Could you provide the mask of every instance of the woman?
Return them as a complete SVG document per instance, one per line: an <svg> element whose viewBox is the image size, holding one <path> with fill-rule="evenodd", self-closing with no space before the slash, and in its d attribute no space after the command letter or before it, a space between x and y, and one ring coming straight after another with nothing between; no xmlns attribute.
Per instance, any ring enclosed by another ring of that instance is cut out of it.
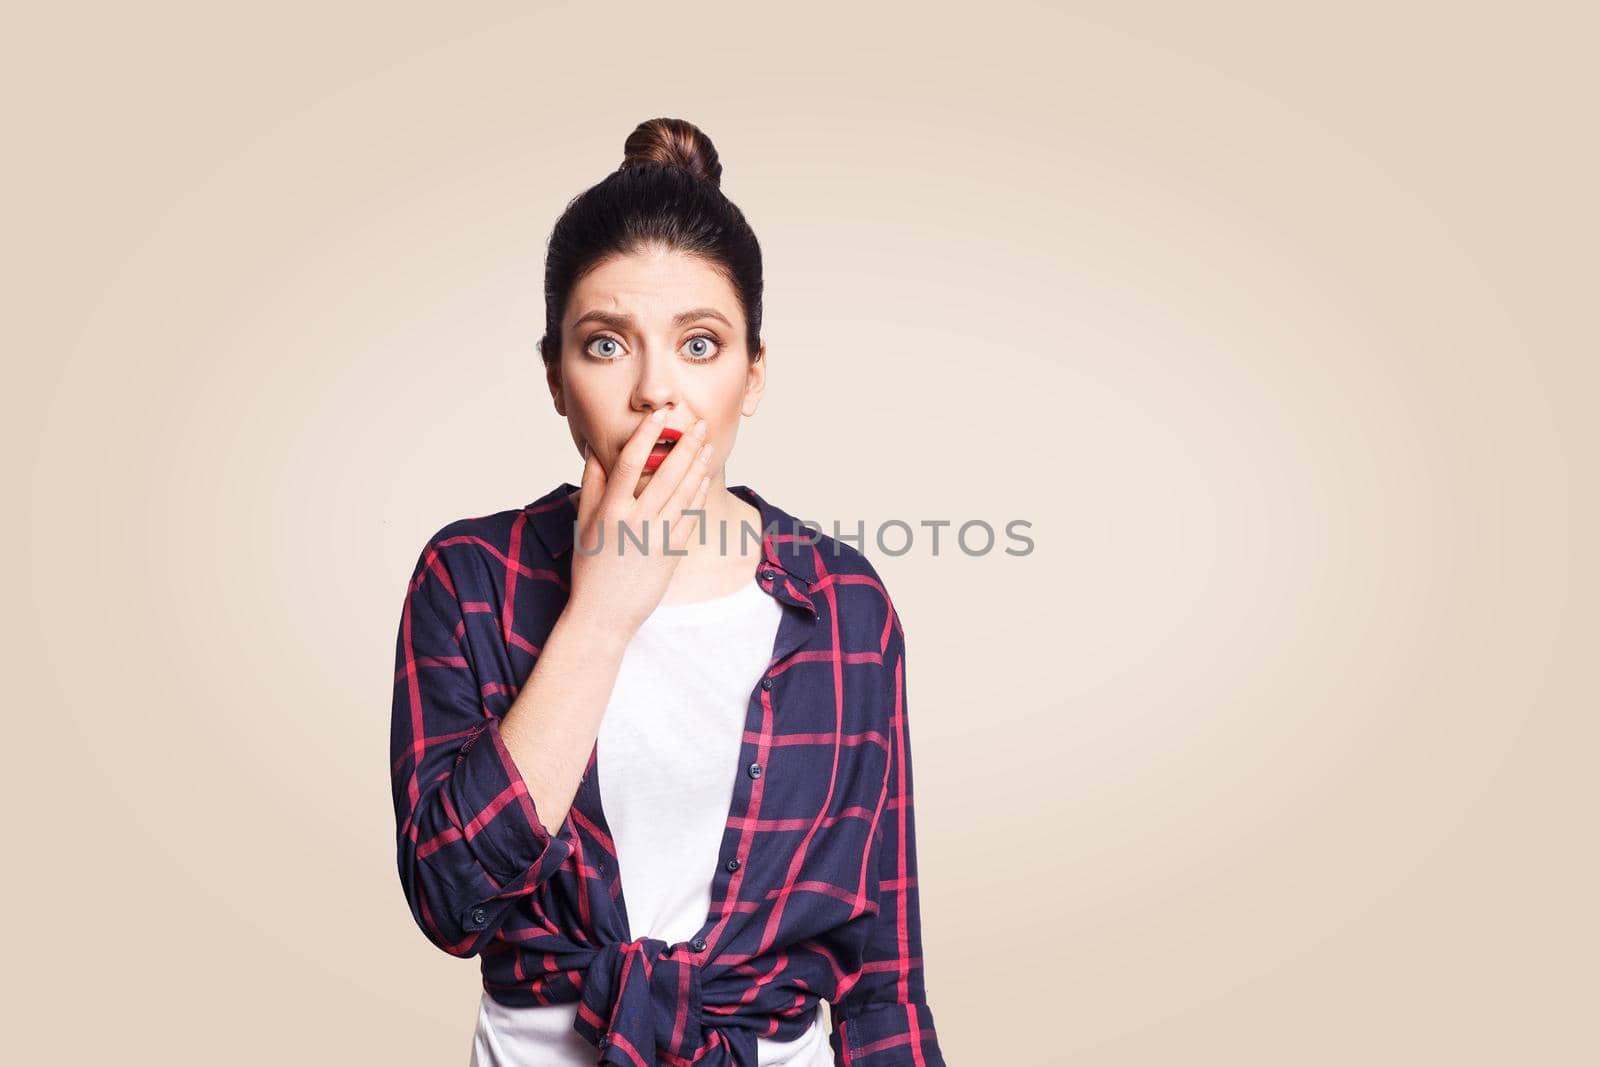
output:
<svg viewBox="0 0 1600 1067"><path fill-rule="evenodd" d="M766 384L760 248L742 214L719 190L721 168L710 140L690 123L656 118L633 131L620 169L571 202L552 232L546 268L546 334L540 344L552 396L584 461L580 487L564 482L524 507L448 523L422 549L407 592L398 639L391 749L400 879L416 922L435 945L457 956L480 956L484 990L473 1045L473 1064L943 1067L922 967L903 630L879 575L857 550L806 528L747 486L723 482L740 419L755 414ZM818 1008L830 1002L831 1032Z"/></svg>

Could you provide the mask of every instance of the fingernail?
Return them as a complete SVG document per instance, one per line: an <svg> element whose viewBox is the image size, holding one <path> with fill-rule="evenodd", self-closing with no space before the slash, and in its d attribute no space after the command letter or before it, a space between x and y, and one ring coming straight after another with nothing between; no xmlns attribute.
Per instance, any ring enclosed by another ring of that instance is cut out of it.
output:
<svg viewBox="0 0 1600 1067"><path fill-rule="evenodd" d="M666 414L666 409L657 409L651 416L651 421L658 423L664 421Z"/></svg>
<svg viewBox="0 0 1600 1067"><path fill-rule="evenodd" d="M697 421L693 429L694 434L699 437L704 437L707 431L706 426L706 421L703 419Z"/></svg>

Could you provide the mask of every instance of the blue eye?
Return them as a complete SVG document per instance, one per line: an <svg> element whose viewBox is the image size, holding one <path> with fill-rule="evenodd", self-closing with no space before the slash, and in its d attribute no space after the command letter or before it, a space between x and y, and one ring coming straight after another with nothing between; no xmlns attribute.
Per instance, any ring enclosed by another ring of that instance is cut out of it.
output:
<svg viewBox="0 0 1600 1067"><path fill-rule="evenodd" d="M696 335L685 342L686 346L702 343L700 350L690 352L690 358L696 361L707 361L714 358L720 351L720 343L713 335ZM710 345L712 350L707 353L705 348L706 344Z"/></svg>
<svg viewBox="0 0 1600 1067"><path fill-rule="evenodd" d="M618 346L618 342L614 339L603 335L592 338L585 346L585 351L588 352L592 346L602 343ZM614 359L620 352L620 348L618 352L594 353L605 359Z"/></svg>
<svg viewBox="0 0 1600 1067"><path fill-rule="evenodd" d="M703 334L693 336L685 341L684 346L688 357L695 362L708 362L720 354L721 341L713 335ZM605 360L617 359L622 353L620 343L614 338L604 335L597 335L586 343L584 351ZM597 348L601 345L613 346L608 350Z"/></svg>

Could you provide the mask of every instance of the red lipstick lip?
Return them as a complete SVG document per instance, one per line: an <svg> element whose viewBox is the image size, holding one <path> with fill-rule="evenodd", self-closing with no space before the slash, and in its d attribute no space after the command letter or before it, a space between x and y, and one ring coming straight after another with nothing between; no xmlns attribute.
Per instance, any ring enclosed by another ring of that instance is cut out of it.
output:
<svg viewBox="0 0 1600 1067"><path fill-rule="evenodd" d="M658 438L644 462L644 470L651 473L658 468L675 445L682 435L682 431L664 427L660 432Z"/></svg>

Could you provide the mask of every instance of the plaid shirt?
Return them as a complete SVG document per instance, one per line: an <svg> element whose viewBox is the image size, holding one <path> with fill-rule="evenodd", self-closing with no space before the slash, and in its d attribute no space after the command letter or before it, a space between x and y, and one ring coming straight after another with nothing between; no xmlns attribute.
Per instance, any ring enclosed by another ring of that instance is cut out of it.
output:
<svg viewBox="0 0 1600 1067"><path fill-rule="evenodd" d="M903 631L888 593L871 564L853 548L802 525L744 485L729 488L762 515L762 557L754 579L784 606L769 668L749 697L739 762L707 919L695 938L672 945L650 936L630 939L615 846L601 804L596 745L568 815L554 834L545 827L498 728L568 599L576 512L566 482L525 507L448 523L422 549L409 584L398 633L391 738L391 766L400 880L414 918L430 941L453 956L480 956L484 989L499 1003L515 1007L577 1001L574 1028L600 1050L600 1065L756 1067L756 1037L794 1040L813 1024L819 998L830 1001L835 1027L830 1038L837 1067L944 1067L924 985Z"/></svg>

